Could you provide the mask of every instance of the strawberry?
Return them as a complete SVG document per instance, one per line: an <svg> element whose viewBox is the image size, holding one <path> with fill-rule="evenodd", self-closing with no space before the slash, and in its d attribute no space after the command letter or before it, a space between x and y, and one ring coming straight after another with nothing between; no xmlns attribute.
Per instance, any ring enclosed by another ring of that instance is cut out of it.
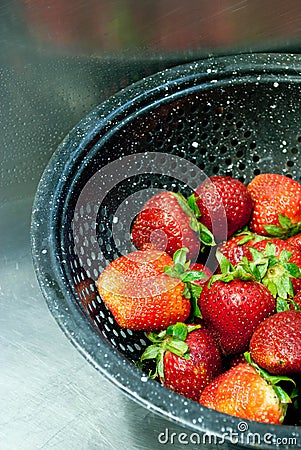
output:
<svg viewBox="0 0 301 450"><path fill-rule="evenodd" d="M221 243L218 248L218 251L226 257L234 266L239 263L244 256L251 258L251 255L249 251L249 246L251 246L256 242L260 240L268 239L264 237L251 232L248 230L243 230L242 232L231 236L228 240Z"/></svg>
<svg viewBox="0 0 301 450"><path fill-rule="evenodd" d="M250 341L250 353L253 360L261 367L271 373L277 375L301 375L301 311L287 310L288 311L278 312L264 320L256 329Z"/></svg>
<svg viewBox="0 0 301 450"><path fill-rule="evenodd" d="M142 362L149 359L156 359L156 368L152 376L154 378L158 377L162 384L168 388L182 395L195 401L199 400L200 392L217 376L222 372L222 362L219 348L214 339L203 324L193 325L187 325L183 323L178 323L169 327L165 330L159 333L149 333L148 336L152 343L144 352L141 358Z"/></svg>
<svg viewBox="0 0 301 450"><path fill-rule="evenodd" d="M194 212L188 204L186 200L181 194L177 194L169 191L164 191L155 195L146 202L142 209L134 220L131 232L132 241L137 249L142 249L145 244L150 243L156 248L165 252L172 256L174 255L175 251L181 248L189 248L188 258L193 261L196 260L200 250L201 242L206 245L214 245L214 240L212 234L204 227L201 229Z"/></svg>
<svg viewBox="0 0 301 450"><path fill-rule="evenodd" d="M197 187L195 194L195 200L201 214L199 221L213 232L216 240L220 242L231 236L238 230L244 227L249 221L252 211L253 206L251 197L245 185L238 180L228 176L212 176L206 180L202 184Z"/></svg>
<svg viewBox="0 0 301 450"><path fill-rule="evenodd" d="M215 335L219 341L224 354L226 355L239 353L245 351L248 347L249 342L254 331L261 321L275 311L275 300L267 287L255 280L253 276L233 267L224 256L221 261L221 267L222 273L212 276L208 283L203 289L198 300L199 307L204 321L210 330L214 330Z"/></svg>
<svg viewBox="0 0 301 450"><path fill-rule="evenodd" d="M80 281L74 286L82 306L90 313L95 310L93 303L96 305L97 304L96 295L95 284L94 280L88 277L87 277L83 279L85 280L80 279ZM89 305L91 309L89 311Z"/></svg>
<svg viewBox="0 0 301 450"><path fill-rule="evenodd" d="M253 366L247 362L236 365L217 377L202 391L199 402L202 405L215 410L244 419L273 424L281 424L285 418L287 406L291 401L287 394L278 386L279 380L268 376L268 374L263 374Z"/></svg>
<svg viewBox="0 0 301 450"><path fill-rule="evenodd" d="M162 329L178 321L185 321L190 314L190 301L183 296L184 284L180 279L170 277L163 272L165 267L173 264L172 258L164 252L156 250L144 250L134 252L116 259L109 264L100 275L97 281L98 291L102 299L113 315L120 326L135 330L151 330Z"/></svg>
<svg viewBox="0 0 301 450"><path fill-rule="evenodd" d="M139 250L120 257L111 262L100 275L97 281L97 289L105 304L109 308L118 324L123 327L134 330L151 331L161 330L179 321L184 322L189 316L191 311L194 317L199 315L196 306L201 287L194 282L206 276L202 272L189 270L190 262L186 262L187 248L176 250L173 260L167 253L149 247L144 250Z"/></svg>
<svg viewBox="0 0 301 450"><path fill-rule="evenodd" d="M284 238L297 234L301 228L301 184L291 178L278 174L267 173L258 175L248 184L247 189L251 196L254 204L253 212L250 223L250 229L255 232L263 235Z"/></svg>
<svg viewBox="0 0 301 450"><path fill-rule="evenodd" d="M244 354L245 353L237 353L239 354L231 355L227 358L226 357L225 364L226 362L225 366L230 368L235 366L241 363L245 363L246 361Z"/></svg>

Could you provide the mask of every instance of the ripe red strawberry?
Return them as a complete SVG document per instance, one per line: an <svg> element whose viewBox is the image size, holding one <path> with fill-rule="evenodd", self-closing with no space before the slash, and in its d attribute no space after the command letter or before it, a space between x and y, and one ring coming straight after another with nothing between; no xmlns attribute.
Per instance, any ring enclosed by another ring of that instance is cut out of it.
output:
<svg viewBox="0 0 301 450"><path fill-rule="evenodd" d="M142 362L148 359L156 359L156 369L153 377L159 377L160 381L168 388L182 395L195 401L199 401L200 392L217 376L222 372L222 361L219 348L214 339L210 333L203 324L193 325L187 325L183 323L177 323L163 332L157 333L149 333L148 337L154 343L146 349L141 358Z"/></svg>
<svg viewBox="0 0 301 450"><path fill-rule="evenodd" d="M290 237L286 240L286 242L295 247L300 251L301 251L301 233L299 233L295 235Z"/></svg>
<svg viewBox="0 0 301 450"><path fill-rule="evenodd" d="M267 235L284 238L294 235L300 231L301 223L301 184L291 178L278 174L267 173L256 176L250 183L247 188L252 198L254 205L253 211L250 223L250 229L258 234Z"/></svg>
<svg viewBox="0 0 301 450"><path fill-rule="evenodd" d="M82 305L87 311L91 313L91 312L95 309L92 303L97 304L96 295L95 284L94 280L88 277L83 280L81 278L80 281L75 285L75 289ZM88 308L90 304L91 310L88 309Z"/></svg>
<svg viewBox="0 0 301 450"><path fill-rule="evenodd" d="M275 300L269 290L262 284L251 279L247 280L243 280L234 278L227 282L219 279L204 287L201 293L198 301L201 313L205 323L210 330L213 329L216 337L219 341L224 354L235 354L247 350L249 342L254 331L261 321L275 311ZM212 280L218 276L212 276Z"/></svg>
<svg viewBox="0 0 301 450"><path fill-rule="evenodd" d="M222 241L234 234L238 230L244 227L249 221L252 211L253 206L251 197L245 185L240 181L229 176L213 176L209 178L196 189L196 202L201 214L200 220L209 230L213 232L216 241Z"/></svg>
<svg viewBox="0 0 301 450"><path fill-rule="evenodd" d="M265 423L282 424L286 413L287 405L282 403L280 399L277 395L272 384L262 377L255 368L246 362L236 365L213 380L202 392L200 398L200 404L209 408L241 418Z"/></svg>
<svg viewBox="0 0 301 450"><path fill-rule="evenodd" d="M147 201L134 221L131 232L132 240L137 249L142 249L145 244L152 243L153 247L166 252L172 257L177 249L184 248L189 248L188 259L195 261L199 253L201 242L210 245L214 243L212 234L208 230L204 230L200 233L198 222L194 212L190 207L185 199L181 194L177 194L168 191L164 191L157 194Z"/></svg>
<svg viewBox="0 0 301 450"><path fill-rule="evenodd" d="M279 375L301 375L301 312L290 310L279 312L265 319L256 329L250 341L250 351L252 359L261 367L272 374Z"/></svg>
<svg viewBox="0 0 301 450"><path fill-rule="evenodd" d="M226 357L225 363L226 361L226 367L230 368L235 366L241 363L245 363L246 361L244 354L245 353L237 353L239 354L231 355L227 358Z"/></svg>
<svg viewBox="0 0 301 450"><path fill-rule="evenodd" d="M228 240L224 242L218 247L218 251L226 257L230 262L234 266L239 263L244 256L249 257L251 260L251 255L249 250L249 246L251 246L256 242L260 240L266 239L266 238L248 231L244 231L236 235L231 236Z"/></svg>
<svg viewBox="0 0 301 450"><path fill-rule="evenodd" d="M122 256L111 262L104 270L99 277L97 284L98 291L102 299L113 315L120 326L135 330L158 330L180 321L184 321L188 318L190 311L190 300L183 295L185 285L180 278L172 277L164 273L165 267L174 265L172 258L164 252L152 249L148 249L130 253L126 256Z"/></svg>

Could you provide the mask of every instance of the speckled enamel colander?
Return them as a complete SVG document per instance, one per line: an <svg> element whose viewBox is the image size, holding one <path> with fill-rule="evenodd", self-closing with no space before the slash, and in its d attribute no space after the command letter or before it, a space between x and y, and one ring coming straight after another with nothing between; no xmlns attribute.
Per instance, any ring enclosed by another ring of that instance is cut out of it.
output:
<svg viewBox="0 0 301 450"><path fill-rule="evenodd" d="M244 54L232 56L207 59L166 70L130 86L96 108L71 131L54 154L41 179L34 204L32 218L32 252L38 280L51 312L69 339L92 365L130 396L149 409L196 432L223 436L226 430L239 431L240 420L205 408L167 389L157 382L147 377L135 364L146 344L145 334L119 328L95 290L95 282L107 262L134 249L130 239L130 225L141 206L156 190L192 191L204 175L231 175L246 183L255 175L264 172L276 172L301 180L301 56L281 54ZM259 435L260 448L293 448L301 448L301 432L297 424L276 426L250 422L248 430ZM258 447L258 439L252 438L241 446Z"/></svg>

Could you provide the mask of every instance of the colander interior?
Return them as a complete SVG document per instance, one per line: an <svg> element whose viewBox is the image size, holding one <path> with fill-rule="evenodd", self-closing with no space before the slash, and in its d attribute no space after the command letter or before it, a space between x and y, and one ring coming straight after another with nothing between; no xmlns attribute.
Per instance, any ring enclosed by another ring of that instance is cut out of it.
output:
<svg viewBox="0 0 301 450"><path fill-rule="evenodd" d="M61 311L61 321L57 312L61 307L61 299L68 297L68 308L80 311L82 327L86 328L120 357L124 364L131 366L137 361L146 344L144 333L121 329L103 303L96 290L95 281L110 260L134 250L130 236L131 223L146 199L159 190L180 191L185 194L190 194L204 177L214 175L230 175L247 184L258 173L273 172L284 174L300 181L301 143L301 125L300 60L297 56L277 55L242 55L234 57L206 60L166 71L142 81L122 92L95 110L76 127L64 141L53 158L40 183L33 214L33 254L38 277L45 295L60 324L83 351L88 359L93 360L96 350L77 340L78 329L69 328L67 313ZM50 213L49 221L45 224L45 207Z"/></svg>
<svg viewBox="0 0 301 450"><path fill-rule="evenodd" d="M94 283L103 268L113 259L134 249L130 237L130 224L145 200L145 195L151 196L156 189L178 191L189 194L192 187L197 187L199 172L192 165L198 166L206 175L231 175L246 183L261 172L276 172L291 176L300 181L301 128L299 119L301 115L300 86L269 79L259 81L257 77L245 83L236 78L231 84L218 86L214 83L202 90L194 86L175 99L164 99L146 112L136 112L130 122L116 130L104 144L95 143L88 162L83 160L77 174L76 183L72 185L67 219L61 244L65 251L69 280L94 323L108 340L131 359L137 359L145 342L144 335L120 329L96 292ZM116 184L107 186L105 170L100 172L109 161L120 161L109 173L120 170L118 166L126 163L130 165L124 172L124 176L116 178ZM94 174L93 195L84 197L77 206L74 214L74 205L86 182ZM105 192L104 198L98 199L97 188L100 184ZM151 173L152 167L162 169L163 174ZM142 151L152 153L151 158L141 155ZM192 163L191 167L181 161L182 157ZM123 160L127 155L140 155L127 160ZM173 158L168 155L177 155L179 159ZM93 240L96 236L97 245ZM95 248L100 248L96 254Z"/></svg>

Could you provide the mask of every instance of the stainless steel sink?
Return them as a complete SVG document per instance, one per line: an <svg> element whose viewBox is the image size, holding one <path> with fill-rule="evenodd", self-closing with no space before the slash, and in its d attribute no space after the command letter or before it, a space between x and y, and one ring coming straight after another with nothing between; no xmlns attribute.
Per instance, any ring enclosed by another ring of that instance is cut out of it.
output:
<svg viewBox="0 0 301 450"><path fill-rule="evenodd" d="M0 118L1 122L0 145L0 296L0 450L19 450L52 449L67 450L120 449L124 448L142 450L196 448L183 433L188 431L157 416L136 404L96 371L70 344L53 319L40 292L32 265L30 243L30 225L32 204L39 179L53 152L68 131L95 106L125 86L145 76L180 63L202 58L208 55L250 50L301 51L300 33L301 5L299 0L254 2L240 0L172 2L162 0L139 2L124 0L31 1L2 1L0 11ZM209 448L221 448L213 443Z"/></svg>

